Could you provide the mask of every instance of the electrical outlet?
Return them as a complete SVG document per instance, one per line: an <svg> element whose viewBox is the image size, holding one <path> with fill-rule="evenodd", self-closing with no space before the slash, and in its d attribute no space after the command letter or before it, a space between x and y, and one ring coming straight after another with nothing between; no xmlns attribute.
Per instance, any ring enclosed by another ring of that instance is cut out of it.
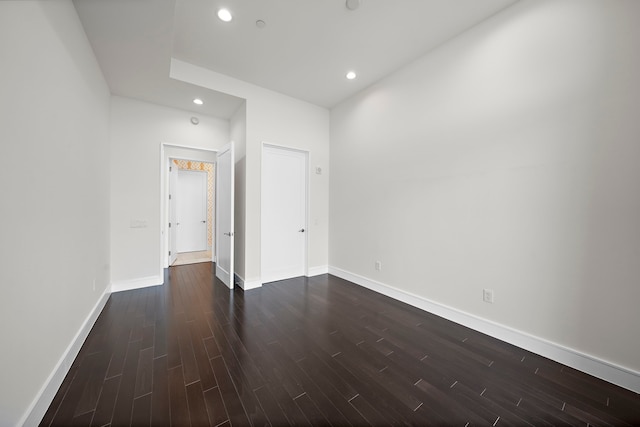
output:
<svg viewBox="0 0 640 427"><path fill-rule="evenodd" d="M375 261L375 270L380 271L381 271L382 266L381 261Z"/></svg>
<svg viewBox="0 0 640 427"><path fill-rule="evenodd" d="M494 291L491 289L483 289L483 301L489 303L493 303L494 301Z"/></svg>

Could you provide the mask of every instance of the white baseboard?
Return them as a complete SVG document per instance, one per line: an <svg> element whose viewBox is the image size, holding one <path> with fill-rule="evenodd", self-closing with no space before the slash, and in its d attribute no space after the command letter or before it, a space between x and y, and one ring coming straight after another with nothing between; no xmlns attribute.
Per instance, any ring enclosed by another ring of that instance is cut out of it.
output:
<svg viewBox="0 0 640 427"><path fill-rule="evenodd" d="M640 394L640 373L576 350L479 317L396 288L339 268L330 266L329 273L364 287L470 328L576 369Z"/></svg>
<svg viewBox="0 0 640 427"><path fill-rule="evenodd" d="M156 276L151 276L134 279L117 281L111 283L111 292L118 292L142 288L153 286L162 285L164 282L164 277L160 275Z"/></svg>
<svg viewBox="0 0 640 427"><path fill-rule="evenodd" d="M23 427L38 426L59 389L72 364L79 352L88 335L105 305L111 293L108 286L87 317L60 359L20 421L18 425Z"/></svg>
<svg viewBox="0 0 640 427"><path fill-rule="evenodd" d="M322 265L324 266L309 267L307 277L311 277L329 273L329 267L326 265Z"/></svg>
<svg viewBox="0 0 640 427"><path fill-rule="evenodd" d="M238 286L244 290L249 290L259 288L262 286L262 282L259 280L255 280L247 281L243 278L237 274L235 274L235 282Z"/></svg>
<svg viewBox="0 0 640 427"><path fill-rule="evenodd" d="M269 283L281 280L285 280L285 278L278 276L269 277L265 279L264 278L248 281L243 278L237 274L234 275L236 279L235 283L244 290L248 290L252 289L259 288L265 283ZM326 266L321 266L313 267L309 268L306 277L311 277L319 275L326 274L329 272L329 267L325 265Z"/></svg>

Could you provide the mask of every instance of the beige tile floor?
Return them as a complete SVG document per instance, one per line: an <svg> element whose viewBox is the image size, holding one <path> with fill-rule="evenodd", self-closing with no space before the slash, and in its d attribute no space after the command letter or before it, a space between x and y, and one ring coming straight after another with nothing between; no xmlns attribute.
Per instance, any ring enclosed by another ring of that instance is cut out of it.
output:
<svg viewBox="0 0 640 427"><path fill-rule="evenodd" d="M173 266L191 264L206 262L211 262L212 258L212 254L211 251L200 251L196 252L179 253L175 261L172 265Z"/></svg>

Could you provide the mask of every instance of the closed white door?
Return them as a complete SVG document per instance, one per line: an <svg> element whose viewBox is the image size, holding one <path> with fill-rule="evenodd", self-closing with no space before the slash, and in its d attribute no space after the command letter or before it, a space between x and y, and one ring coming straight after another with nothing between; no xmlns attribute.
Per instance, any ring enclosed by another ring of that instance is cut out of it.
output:
<svg viewBox="0 0 640 427"><path fill-rule="evenodd" d="M261 274L263 283L304 275L306 270L307 226L307 153L299 151L264 145L263 150L262 172L261 243Z"/></svg>
<svg viewBox="0 0 640 427"><path fill-rule="evenodd" d="M177 216L176 220L177 224L176 231L177 251L180 253L184 252L203 251L207 250L207 226L206 203L207 193L206 172L185 170L179 170L177 179L176 210Z"/></svg>
<svg viewBox="0 0 640 427"><path fill-rule="evenodd" d="M234 171L235 163L233 141L225 146L217 153L216 170L216 230L215 234L216 248L216 275L228 288L234 288Z"/></svg>

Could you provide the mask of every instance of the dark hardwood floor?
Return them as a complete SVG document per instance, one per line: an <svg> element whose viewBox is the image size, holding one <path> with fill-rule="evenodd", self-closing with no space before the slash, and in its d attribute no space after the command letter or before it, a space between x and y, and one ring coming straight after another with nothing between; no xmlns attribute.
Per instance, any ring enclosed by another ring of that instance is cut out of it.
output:
<svg viewBox="0 0 640 427"><path fill-rule="evenodd" d="M332 276L293 279L270 284L252 291L230 290L213 277L211 263L171 267L162 286L112 294L40 425L47 426L172 426L399 425L538 425L640 425L640 396L580 372Z"/></svg>

